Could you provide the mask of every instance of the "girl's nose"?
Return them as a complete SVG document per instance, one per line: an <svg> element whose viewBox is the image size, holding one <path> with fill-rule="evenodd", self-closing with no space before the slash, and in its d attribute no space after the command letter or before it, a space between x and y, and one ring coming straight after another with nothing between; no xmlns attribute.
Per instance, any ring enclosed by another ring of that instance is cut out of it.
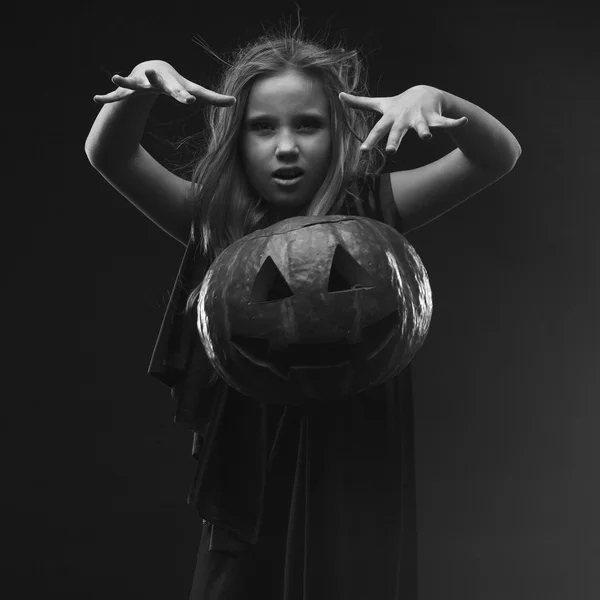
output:
<svg viewBox="0 0 600 600"><path fill-rule="evenodd" d="M279 137L277 141L276 150L276 156L289 155L293 155L298 153L298 149L296 141L295 136L289 133L282 133Z"/></svg>

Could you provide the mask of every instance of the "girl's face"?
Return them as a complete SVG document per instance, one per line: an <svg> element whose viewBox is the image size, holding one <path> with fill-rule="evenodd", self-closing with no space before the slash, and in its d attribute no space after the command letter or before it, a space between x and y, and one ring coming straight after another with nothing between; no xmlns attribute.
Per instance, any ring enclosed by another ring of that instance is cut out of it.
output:
<svg viewBox="0 0 600 600"><path fill-rule="evenodd" d="M246 109L241 140L241 155L248 178L257 193L276 208L281 215L297 213L299 208L311 200L322 184L329 167L331 148L331 139L329 113L329 103L319 81L300 72L290 70L279 74L260 78L251 86Z"/></svg>

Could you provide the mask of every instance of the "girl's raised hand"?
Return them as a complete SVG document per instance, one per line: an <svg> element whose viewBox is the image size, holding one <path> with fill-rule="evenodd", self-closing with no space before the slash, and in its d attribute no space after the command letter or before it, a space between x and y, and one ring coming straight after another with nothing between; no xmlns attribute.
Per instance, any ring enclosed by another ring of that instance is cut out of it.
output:
<svg viewBox="0 0 600 600"><path fill-rule="evenodd" d="M153 94L163 94L171 97L183 104L190 104L195 102L197 98L207 103L226 107L235 104L235 97L219 94L201 86L187 79L178 73L170 64L160 60L153 60L143 62L136 66L128 77L114 75L111 80L118 88L107 94L94 96L94 101L101 104L114 103L132 95Z"/></svg>
<svg viewBox="0 0 600 600"><path fill-rule="evenodd" d="M361 146L362 151L368 151L380 141L385 135L389 133L386 146L386 152L392 154L396 152L404 136L409 129L414 129L421 139L430 139L432 135L430 129L434 127L447 128L454 128L459 127L467 123L468 119L464 117L454 119L442 116L442 93L435 88L420 85L411 88L396 96L375 98L350 95L344 92L340 93L339 98L346 106L357 109L374 111L383 114Z"/></svg>

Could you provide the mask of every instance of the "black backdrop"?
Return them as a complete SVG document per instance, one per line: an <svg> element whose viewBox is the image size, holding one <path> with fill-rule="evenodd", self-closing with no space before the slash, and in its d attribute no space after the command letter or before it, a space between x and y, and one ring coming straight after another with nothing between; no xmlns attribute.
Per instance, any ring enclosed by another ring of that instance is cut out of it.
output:
<svg viewBox="0 0 600 600"><path fill-rule="evenodd" d="M434 293L434 316L429 338L414 362L421 599L587 600L600 595L600 542L597 422L600 418L599 320L598 163L599 34L592 13L571 3L560 6L485 1L468 4L382 2L347 9L344 2L300 2L310 32L326 26L369 53L371 93L389 96L419 82L436 86L478 103L505 123L519 138L524 152L515 170L497 184L408 237L426 263ZM187 598L201 523L185 500L192 471L191 434L173 423L169 390L144 374L183 249L128 204L90 167L82 148L98 109L91 96L112 89L109 73L126 73L141 60L162 57L188 76L209 85L218 65L190 40L198 32L219 53L259 35L262 25L296 13L293 3L178 3L139 6L109 3L75 9L17 6L6 17L3 38L3 200L6 247L4 332L5 352L3 443L4 588L16 587L10 598ZM407 168L435 158L451 147L440 131L426 144L409 135L387 169ZM161 98L149 129L159 136L184 132L189 108ZM169 158L169 146L148 135L143 142L161 158Z"/></svg>

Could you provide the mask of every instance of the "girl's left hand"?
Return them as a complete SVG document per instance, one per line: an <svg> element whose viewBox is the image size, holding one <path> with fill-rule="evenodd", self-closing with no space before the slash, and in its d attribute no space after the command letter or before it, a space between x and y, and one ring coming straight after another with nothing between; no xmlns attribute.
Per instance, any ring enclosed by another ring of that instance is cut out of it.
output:
<svg viewBox="0 0 600 600"><path fill-rule="evenodd" d="M339 99L347 106L355 109L368 110L379 112L382 116L373 128L361 146L362 151L370 150L374 146L389 132L386 148L387 153L392 154L396 152L404 136L409 129L414 129L421 139L427 140L432 137L430 129L434 127L447 128L455 128L465 125L468 121L467 117L454 119L442 116L442 92L428 86L419 85L411 88L396 96L378 98L355 96L343 92L339 94Z"/></svg>

